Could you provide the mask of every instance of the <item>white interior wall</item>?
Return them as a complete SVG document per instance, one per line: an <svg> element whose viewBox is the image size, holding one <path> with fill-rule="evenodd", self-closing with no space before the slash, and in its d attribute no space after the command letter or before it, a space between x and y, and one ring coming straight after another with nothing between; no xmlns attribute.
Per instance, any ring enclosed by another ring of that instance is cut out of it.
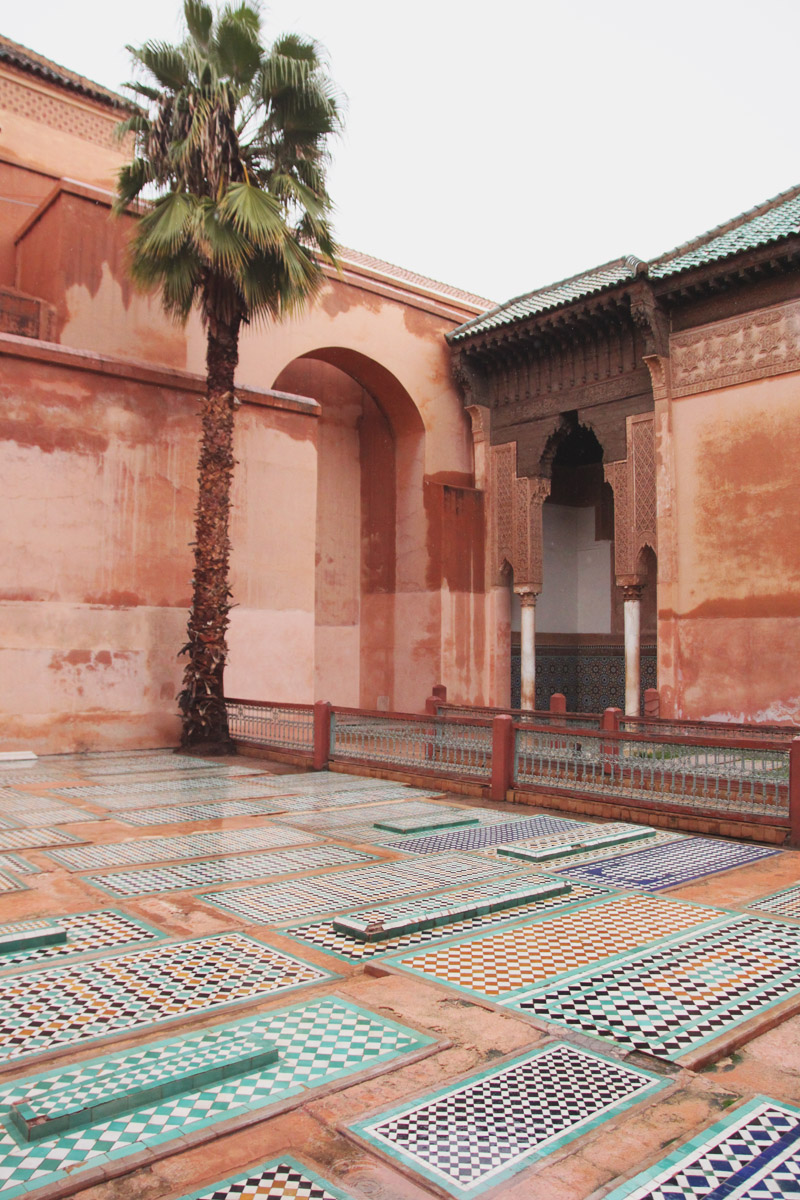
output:
<svg viewBox="0 0 800 1200"><path fill-rule="evenodd" d="M543 506L543 589L536 606L536 636L547 633L606 634L611 631L611 541L595 541L595 507L580 508L557 505L547 502Z"/></svg>

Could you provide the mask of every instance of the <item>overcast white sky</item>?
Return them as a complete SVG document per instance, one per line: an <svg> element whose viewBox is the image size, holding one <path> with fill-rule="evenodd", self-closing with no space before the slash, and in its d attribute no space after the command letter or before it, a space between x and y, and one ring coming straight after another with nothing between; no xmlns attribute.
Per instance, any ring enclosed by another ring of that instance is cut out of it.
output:
<svg viewBox="0 0 800 1200"><path fill-rule="evenodd" d="M796 0L570 0L402 0L274 0L265 11L265 34L296 30L317 37L329 50L333 75L348 98L347 133L336 148L330 188L337 206L336 230L341 243L499 301L624 254L652 257L800 181L799 89L800 5ZM180 37L181 0L38 0L24 4L1 0L0 32L115 90L130 76L124 44Z"/></svg>

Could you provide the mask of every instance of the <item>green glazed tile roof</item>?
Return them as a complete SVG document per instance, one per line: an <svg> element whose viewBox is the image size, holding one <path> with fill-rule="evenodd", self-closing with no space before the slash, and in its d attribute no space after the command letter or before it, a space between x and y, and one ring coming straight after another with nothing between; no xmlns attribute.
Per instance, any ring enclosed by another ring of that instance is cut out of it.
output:
<svg viewBox="0 0 800 1200"><path fill-rule="evenodd" d="M795 187L693 240L668 252L650 263L648 274L653 279L663 278L726 258L732 255L763 246L800 232L800 187Z"/></svg>
<svg viewBox="0 0 800 1200"><path fill-rule="evenodd" d="M634 256L626 256L561 281L522 295L492 309L478 317L458 327L448 335L448 341L455 342L474 334L491 330L560 306L593 294L635 277L641 261Z"/></svg>

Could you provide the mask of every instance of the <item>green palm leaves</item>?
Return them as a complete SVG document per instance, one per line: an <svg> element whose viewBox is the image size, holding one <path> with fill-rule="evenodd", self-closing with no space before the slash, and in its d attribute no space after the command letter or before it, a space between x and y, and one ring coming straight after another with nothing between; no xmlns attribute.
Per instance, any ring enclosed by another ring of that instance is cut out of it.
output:
<svg viewBox="0 0 800 1200"><path fill-rule="evenodd" d="M153 41L130 51L144 78L130 85L142 107L120 127L121 134L133 134L135 156L119 175L117 210L125 210L136 199L148 200L131 245L131 274L144 288L160 288L165 308L182 321L197 304L204 320L244 320L293 312L315 293L322 282L321 261L334 261L336 249L329 222L331 206L325 183L329 139L340 129L339 102L317 44L294 35L283 36L268 50L261 45L259 10L251 4L227 5L216 14L203 0L185 0L186 38L180 47Z"/></svg>

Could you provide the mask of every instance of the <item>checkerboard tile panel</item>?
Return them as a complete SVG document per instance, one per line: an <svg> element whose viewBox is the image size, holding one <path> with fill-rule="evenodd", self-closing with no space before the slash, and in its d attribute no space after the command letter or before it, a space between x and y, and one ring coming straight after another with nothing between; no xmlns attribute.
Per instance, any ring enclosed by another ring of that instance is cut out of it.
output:
<svg viewBox="0 0 800 1200"><path fill-rule="evenodd" d="M353 1127L361 1136L451 1192L467 1200L635 1102L666 1085L656 1076L565 1044L556 1044L417 1102Z"/></svg>
<svg viewBox="0 0 800 1200"><path fill-rule="evenodd" d="M40 873L40 868L32 864L18 855L10 853L4 853L0 855L0 871L6 871L23 875Z"/></svg>
<svg viewBox="0 0 800 1200"><path fill-rule="evenodd" d="M216 820L244 816L262 816L285 812L286 802L279 798L247 801L231 800L218 802L190 803L148 807L136 811L124 810L114 816L116 820L129 825L140 826L184 823Z"/></svg>
<svg viewBox="0 0 800 1200"><path fill-rule="evenodd" d="M12 801L7 798L0 799L0 818L7 827L34 827L65 824L73 822L100 819L96 816L80 808L55 800L30 793L18 793Z"/></svg>
<svg viewBox="0 0 800 1200"><path fill-rule="evenodd" d="M707 923L722 915L711 909L641 896L627 896L601 901L543 919L532 919L509 928L437 947L418 955L404 956L391 961L393 965L490 998L498 997L543 980L572 972L587 965L625 952L676 932Z"/></svg>
<svg viewBox="0 0 800 1200"><path fill-rule="evenodd" d="M636 845L623 849L617 845L576 851L572 854L561 856L555 861L549 864L548 869L554 872L574 863L579 864L615 858L621 858L638 851ZM542 846L558 841L569 840L569 830L565 835L557 834L533 838L515 839L515 844L520 845ZM657 831L647 839L648 848L667 843L675 843L684 839L684 835L666 831ZM507 856L499 852L498 845L476 848L476 852L505 862Z"/></svg>
<svg viewBox="0 0 800 1200"><path fill-rule="evenodd" d="M86 881L117 897L132 897L157 892L206 887L222 883L311 870L360 862L375 862L375 855L334 845L325 845L247 855L243 854L222 858L133 871L119 871L99 876L85 876Z"/></svg>
<svg viewBox="0 0 800 1200"><path fill-rule="evenodd" d="M294 880L279 884L266 884L203 895L202 900L253 923L277 923L293 920L299 911L308 914L336 912L373 902L398 899L418 893L450 888L500 875L497 865L465 854L439 855L431 859L379 864L352 871L343 871L310 880ZM512 864L509 859L509 874L528 869L522 864Z"/></svg>
<svg viewBox="0 0 800 1200"><path fill-rule="evenodd" d="M154 941L160 936L156 931L128 915L111 909L90 913L63 916L55 920L35 920L0 925L0 936L9 936L17 932L24 932L56 926L66 932L67 940L61 944L42 946L5 954L0 959L0 970L5 971L18 966L31 967L38 964L133 944Z"/></svg>
<svg viewBox="0 0 800 1200"><path fill-rule="evenodd" d="M622 1045L673 1060L737 1026L741 1022L800 992L797 963L800 959L800 928L756 917L730 918L717 928L673 939L668 943L583 972L508 1000L509 1007L566 1028L611 1039Z"/></svg>
<svg viewBox="0 0 800 1200"><path fill-rule="evenodd" d="M785 1200L800 1195L800 1109L759 1096L729 1114L721 1121L672 1153L660 1163L627 1182L608 1196L607 1200L761 1200Z"/></svg>
<svg viewBox="0 0 800 1200"><path fill-rule="evenodd" d="M607 884L608 886L644 890L659 890L672 887L711 874L746 865L781 852L774 849L698 837L685 839L673 844L653 846L626 855L607 858L602 862L565 868L561 873L570 877Z"/></svg>
<svg viewBox="0 0 800 1200"><path fill-rule="evenodd" d="M505 820L501 823L431 834L415 838L405 837L401 840L385 835L381 836L380 844L401 849L405 852L424 855L452 851L465 851L478 850L522 838L574 830L582 824L569 819L544 816L536 816L528 818Z"/></svg>
<svg viewBox="0 0 800 1200"><path fill-rule="evenodd" d="M0 852L39 848L61 845L73 845L83 841L75 835L64 831L41 827L37 829L18 829L0 830Z"/></svg>
<svg viewBox="0 0 800 1200"><path fill-rule="evenodd" d="M332 808L346 809L354 806L376 802L402 801L416 799L433 799L437 794L429 789L420 789L394 784L388 784L380 787L362 788L355 790L339 790L332 792L325 790L311 790L284 796L286 807L288 812L312 812Z"/></svg>
<svg viewBox="0 0 800 1200"><path fill-rule="evenodd" d="M30 1077L0 1087L0 1109L31 1095L55 1094L63 1101L71 1094L81 1097L88 1086L100 1099L109 1088L116 1094L121 1081L135 1070L151 1078L158 1078L161 1058L212 1063L220 1037L275 1043L280 1060L251 1074L229 1079L104 1122L65 1132L50 1140L22 1144L0 1123L0 1195L16 1196L111 1157L117 1158L247 1112L261 1109L316 1085L356 1073L379 1062L388 1061L430 1044L431 1039L338 998L326 998L144 1046Z"/></svg>
<svg viewBox="0 0 800 1200"><path fill-rule="evenodd" d="M285 928L281 931L304 944L333 954L351 962L358 962L441 941L466 933L478 932L525 917L546 912L559 910L587 899L605 894L605 890L592 885L575 883L569 893L515 906L501 911L459 920L440 928L435 928L401 935L378 942L363 942L338 932L330 920ZM455 897L458 893L449 893Z"/></svg>
<svg viewBox="0 0 800 1200"><path fill-rule="evenodd" d="M242 934L230 933L141 950L88 963L6 975L0 978L0 1062L35 1054L245 1000L271 995L286 989L331 978L330 974L279 952Z"/></svg>
<svg viewBox="0 0 800 1200"><path fill-rule="evenodd" d="M215 855L317 843L318 839L312 834L271 826L200 833L181 836L144 838L124 842L82 846L61 850L50 851L48 856L69 870L99 870L132 864L153 863Z"/></svg>
<svg viewBox="0 0 800 1200"><path fill-rule="evenodd" d="M286 1157L256 1169L251 1173L220 1182L212 1187L182 1198L180 1200L351 1200L353 1199L294 1160Z"/></svg>
<svg viewBox="0 0 800 1200"><path fill-rule="evenodd" d="M748 903L747 907L766 911L776 915L800 919L800 884L788 888Z"/></svg>
<svg viewBox="0 0 800 1200"><path fill-rule="evenodd" d="M375 830L374 822L403 817L419 818L432 817L462 817L466 820L477 818L481 825L502 823L512 819L506 814L480 808L464 807L415 801L404 802L396 801L314 813L286 814L280 818L280 823L320 833L334 833L351 836L351 826L370 830L373 837L387 837L387 831ZM404 844L408 839L404 836L399 843Z"/></svg>

